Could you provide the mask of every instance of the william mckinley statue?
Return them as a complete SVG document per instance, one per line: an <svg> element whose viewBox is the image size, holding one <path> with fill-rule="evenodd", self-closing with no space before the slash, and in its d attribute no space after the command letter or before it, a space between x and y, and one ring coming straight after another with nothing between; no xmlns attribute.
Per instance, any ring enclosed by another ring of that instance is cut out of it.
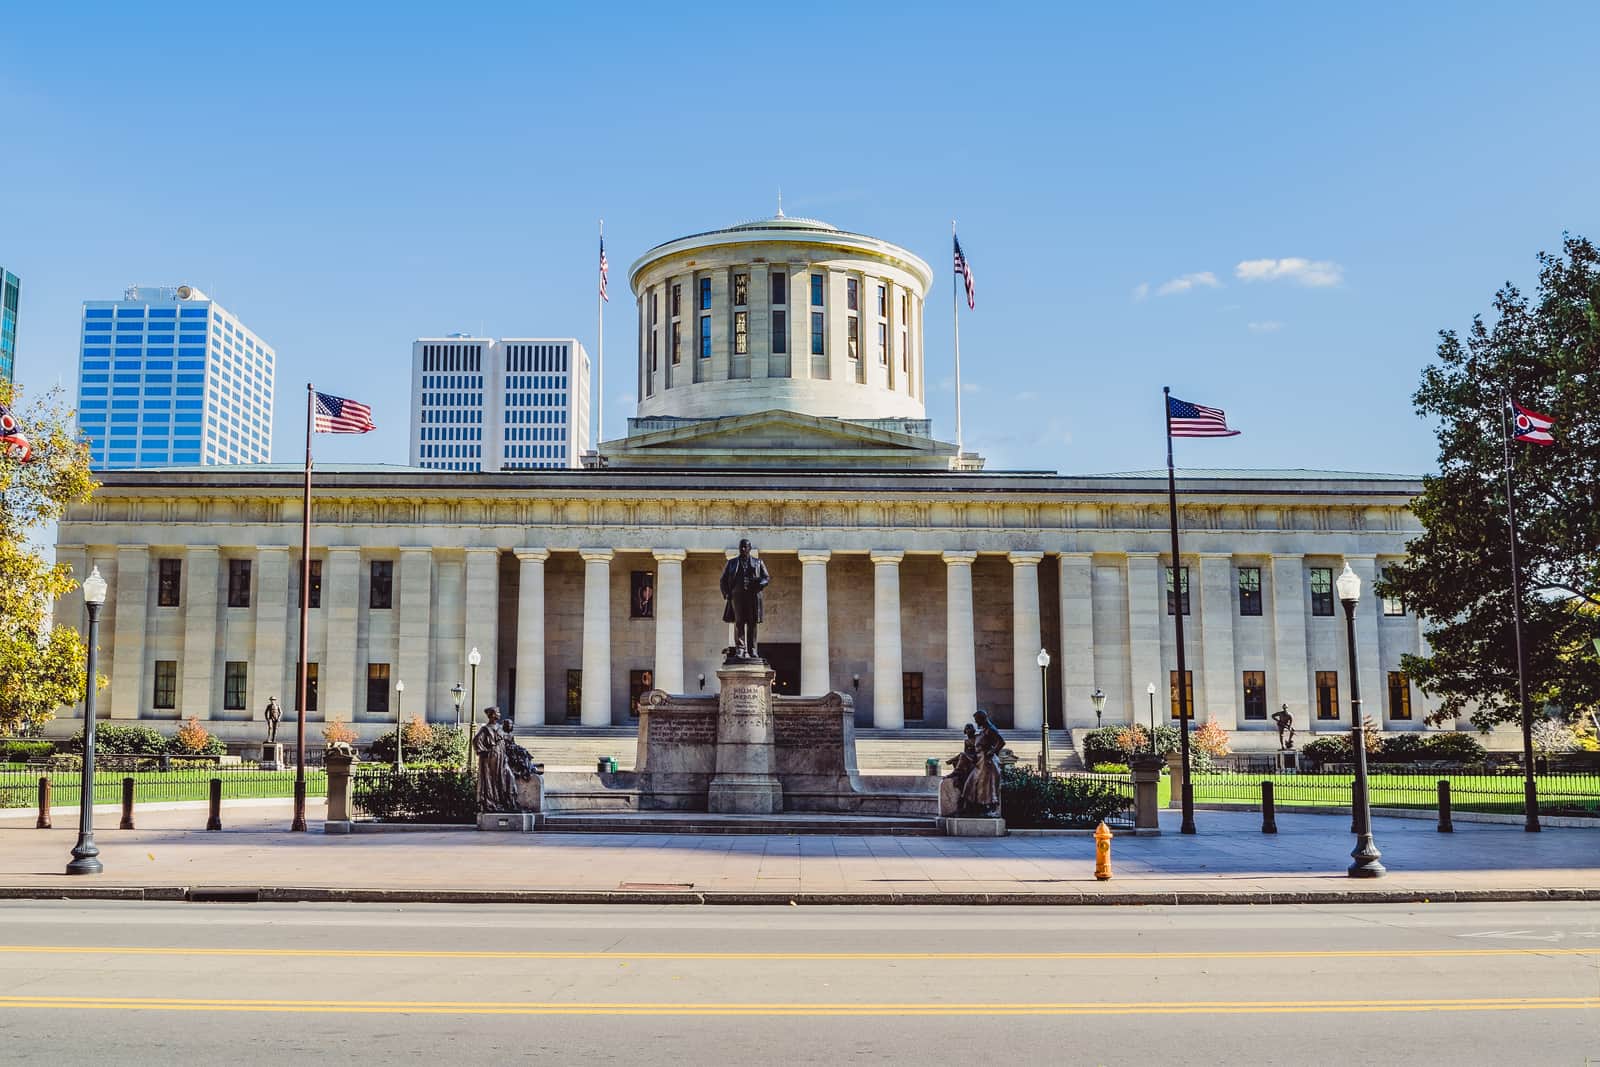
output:
<svg viewBox="0 0 1600 1067"><path fill-rule="evenodd" d="M752 554L752 544L747 538L739 542L739 555L727 562L720 581L720 590L725 599L723 621L735 624L734 645L729 654L736 658L757 658L757 627L763 620L763 591L770 582L770 576L763 562Z"/></svg>

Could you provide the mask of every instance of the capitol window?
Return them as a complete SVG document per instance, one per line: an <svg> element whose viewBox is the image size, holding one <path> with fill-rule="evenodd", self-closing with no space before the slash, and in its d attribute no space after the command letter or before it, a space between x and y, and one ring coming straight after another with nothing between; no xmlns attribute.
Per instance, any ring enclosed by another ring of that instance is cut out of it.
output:
<svg viewBox="0 0 1600 1067"><path fill-rule="evenodd" d="M847 318L847 355L849 359L854 360L858 358L859 329L859 322L858 317L852 315ZM818 354L814 336L813 353ZM815 315L814 320L820 318L820 315ZM817 327L814 322L814 332Z"/></svg>
<svg viewBox="0 0 1600 1067"><path fill-rule="evenodd" d="M877 314L882 317L887 317L887 290L885 285L877 285Z"/></svg>
<svg viewBox="0 0 1600 1067"><path fill-rule="evenodd" d="M877 324L878 338L877 345L880 365L888 366L887 329L887 324L881 322Z"/></svg>
<svg viewBox="0 0 1600 1067"><path fill-rule="evenodd" d="M771 305L786 305L786 289L787 275L781 269L775 268L771 276Z"/></svg>
<svg viewBox="0 0 1600 1067"><path fill-rule="evenodd" d="M700 317L700 358L706 359L711 357L711 317L707 315Z"/></svg>
<svg viewBox="0 0 1600 1067"><path fill-rule="evenodd" d="M846 281L847 289L847 309L851 311L855 311L859 309L859 284L857 279L851 278ZM814 296L813 303L821 303Z"/></svg>
<svg viewBox="0 0 1600 1067"><path fill-rule="evenodd" d="M675 366L681 363L681 323L675 319L671 325L672 329L671 350L671 363Z"/></svg>
<svg viewBox="0 0 1600 1067"><path fill-rule="evenodd" d="M742 307L748 304L748 274L735 274L733 281L733 302L735 306Z"/></svg>
<svg viewBox="0 0 1600 1067"><path fill-rule="evenodd" d="M787 337L786 312L782 310L771 310L771 353L776 354L787 354Z"/></svg>
<svg viewBox="0 0 1600 1067"><path fill-rule="evenodd" d="M702 310L710 310L712 305L711 290L711 279L708 277L699 278L699 308Z"/></svg>
<svg viewBox="0 0 1600 1067"><path fill-rule="evenodd" d="M824 316L820 311L811 314L811 355L825 355L825 345Z"/></svg>
<svg viewBox="0 0 1600 1067"><path fill-rule="evenodd" d="M671 294L671 308L670 312L671 316L676 317L681 314L681 284L673 284Z"/></svg>
<svg viewBox="0 0 1600 1067"><path fill-rule="evenodd" d="M734 353L741 355L748 354L748 312L744 311L735 312L734 321Z"/></svg>
<svg viewBox="0 0 1600 1067"><path fill-rule="evenodd" d="M824 290L823 285L824 279L822 274L812 274L810 278L811 306L820 307L824 306Z"/></svg>

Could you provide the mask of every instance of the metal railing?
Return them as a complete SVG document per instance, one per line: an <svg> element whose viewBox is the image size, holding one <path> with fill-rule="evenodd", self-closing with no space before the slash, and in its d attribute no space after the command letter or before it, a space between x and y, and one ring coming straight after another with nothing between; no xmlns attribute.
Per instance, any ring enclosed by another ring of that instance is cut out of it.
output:
<svg viewBox="0 0 1600 1067"><path fill-rule="evenodd" d="M223 801L252 798L293 798L295 777L294 769L267 771L252 768L177 766L168 771L149 769L132 770L109 767L96 760L93 801L97 806L121 803L124 777L134 779L134 803L207 801L211 779L221 780ZM81 802L82 769L44 771L22 768L0 770L0 809L35 808L40 777L50 779L52 806L73 806ZM326 771L308 768L306 774L308 796L326 796Z"/></svg>
<svg viewBox="0 0 1600 1067"><path fill-rule="evenodd" d="M1399 772L1377 769L1369 774L1369 795L1372 808L1436 810L1439 802L1439 782L1448 780L1453 810L1459 812L1518 814L1524 812L1523 779L1521 775L1442 771ZM1272 781L1277 808L1313 807L1344 808L1351 807L1353 775L1345 773L1289 773L1197 772L1192 775L1196 803L1260 808L1262 782ZM1536 775L1539 814L1600 818L1600 772L1555 772Z"/></svg>

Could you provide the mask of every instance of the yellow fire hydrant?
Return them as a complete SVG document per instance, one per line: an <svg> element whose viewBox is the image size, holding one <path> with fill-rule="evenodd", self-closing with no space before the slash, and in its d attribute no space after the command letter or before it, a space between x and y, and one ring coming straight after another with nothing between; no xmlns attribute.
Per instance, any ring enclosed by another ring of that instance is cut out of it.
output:
<svg viewBox="0 0 1600 1067"><path fill-rule="evenodd" d="M1096 849L1096 856L1095 877L1099 880L1109 880L1112 876L1110 861L1110 853L1111 841L1114 835L1103 820L1098 826L1094 834Z"/></svg>

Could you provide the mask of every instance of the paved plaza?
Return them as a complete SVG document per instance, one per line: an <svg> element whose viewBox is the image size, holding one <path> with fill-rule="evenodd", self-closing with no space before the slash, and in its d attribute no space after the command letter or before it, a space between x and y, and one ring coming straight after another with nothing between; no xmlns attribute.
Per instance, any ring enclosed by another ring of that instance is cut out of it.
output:
<svg viewBox="0 0 1600 1067"><path fill-rule="evenodd" d="M1163 812L1162 836L1120 836L1113 842L1113 880L1095 880L1093 841L1082 835L1012 836L995 840L896 836L486 833L470 830L335 836L320 833L321 802L312 805L313 832L289 835L286 803L252 802L225 806L223 832L205 832L203 807L178 806L140 811L138 830L118 831L115 811L97 812L97 838L106 872L88 878L62 874L75 834L76 818L58 815L53 830L33 830L31 819L0 819L0 894L35 896L129 887L151 896L181 896L189 887L260 887L265 898L293 898L302 889L313 899L713 900L727 902L1004 902L1284 902L1337 899L1600 898L1600 831L1563 828L1532 836L1513 826L1466 824L1440 835L1428 821L1375 818L1375 833L1390 873L1378 880L1351 880L1344 874L1352 841L1346 816L1282 814L1277 835L1262 835L1254 814L1202 811L1194 838L1177 834L1176 813Z"/></svg>

